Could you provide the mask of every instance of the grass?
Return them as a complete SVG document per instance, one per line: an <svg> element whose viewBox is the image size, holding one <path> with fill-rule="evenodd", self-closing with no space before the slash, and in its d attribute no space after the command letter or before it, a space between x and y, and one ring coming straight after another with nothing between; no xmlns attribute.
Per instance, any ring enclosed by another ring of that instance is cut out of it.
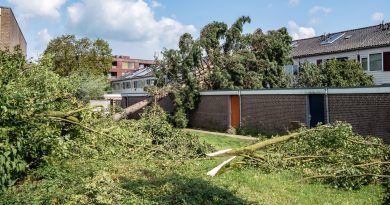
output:
<svg viewBox="0 0 390 205"><path fill-rule="evenodd" d="M29 174L25 180L4 193L0 194L0 204L271 204L380 204L382 199L382 186L371 185L355 191L347 191L334 189L325 185L298 182L299 178L288 172L265 174L260 172L254 168L248 168L237 170L232 170L216 177L207 177L206 172L219 164L224 159L206 159L180 160L175 161L169 160L140 160L115 158L105 159L89 159L82 158L57 162L40 168ZM245 140L213 135L196 134L204 141L213 145L217 149L234 148L243 146L254 142Z"/></svg>
<svg viewBox="0 0 390 205"><path fill-rule="evenodd" d="M229 137L224 136L207 134L199 133L192 133L198 136L200 140L210 144L216 149L218 150L230 148L237 148L249 145L253 143L253 141L240 139Z"/></svg>

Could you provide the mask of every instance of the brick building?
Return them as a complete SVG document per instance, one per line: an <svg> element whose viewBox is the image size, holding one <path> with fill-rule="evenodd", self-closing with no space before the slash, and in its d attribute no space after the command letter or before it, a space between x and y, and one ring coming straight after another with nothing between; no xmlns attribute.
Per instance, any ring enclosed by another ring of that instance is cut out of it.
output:
<svg viewBox="0 0 390 205"><path fill-rule="evenodd" d="M3 50L8 49L13 52L14 47L18 45L19 45L23 53L26 55L26 50L27 44L23 34L13 13L11 9L12 8L0 7L0 49Z"/></svg>
<svg viewBox="0 0 390 205"><path fill-rule="evenodd" d="M147 68L155 64L155 60L149 60L133 59L128 56L114 56L113 58L112 67L109 72L109 78L111 79L115 79L121 77L126 73L131 71L135 71L141 69Z"/></svg>

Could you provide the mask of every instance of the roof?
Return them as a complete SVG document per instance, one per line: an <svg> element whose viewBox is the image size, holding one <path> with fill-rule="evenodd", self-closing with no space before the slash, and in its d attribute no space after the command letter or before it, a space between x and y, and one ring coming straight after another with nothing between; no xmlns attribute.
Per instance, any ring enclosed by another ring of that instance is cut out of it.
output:
<svg viewBox="0 0 390 205"><path fill-rule="evenodd" d="M293 41L293 45L292 53L292 57L295 58L313 56L350 51L363 49L383 47L390 46L390 23L378 25L339 32L315 37ZM342 35L336 40L333 43L321 44L326 38L331 36L335 36Z"/></svg>
<svg viewBox="0 0 390 205"><path fill-rule="evenodd" d="M150 68L145 68L143 69L136 70L134 71L130 71L126 73L122 76L118 78L111 81L112 82L128 80L138 79L151 77L155 77L153 70Z"/></svg>

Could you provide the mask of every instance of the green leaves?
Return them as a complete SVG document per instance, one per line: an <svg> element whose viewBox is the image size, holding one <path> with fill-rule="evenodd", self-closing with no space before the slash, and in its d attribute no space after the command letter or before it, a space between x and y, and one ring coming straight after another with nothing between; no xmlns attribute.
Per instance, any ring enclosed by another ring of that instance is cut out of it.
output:
<svg viewBox="0 0 390 205"><path fill-rule="evenodd" d="M48 46L44 52L44 56L49 58L52 60L53 64L52 68L54 72L62 76L68 76L74 72L79 73L87 73L90 75L98 76L107 74L107 73L110 68L112 61L111 49L106 41L99 39L93 41L87 38L76 39L75 35L64 35L54 39L49 42Z"/></svg>
<svg viewBox="0 0 390 205"><path fill-rule="evenodd" d="M387 157L390 152L390 147L384 144L380 138L370 137L364 137L354 133L350 124L338 122L330 126L317 127L314 131L305 132L296 138L283 143L274 144L258 153L264 159L260 160L253 160L250 158L244 160L248 165L255 166L265 171L278 171L287 169L292 170L303 177L304 181L308 180L317 181L329 184L335 187L349 189L356 189L370 183L383 182L390 176L386 175L390 169L390 163Z"/></svg>
<svg viewBox="0 0 390 205"><path fill-rule="evenodd" d="M296 80L296 87L348 87L365 86L369 86L374 84L373 78L370 74L365 73L361 67L360 63L353 60L341 61L334 59L325 62L320 65L310 64L312 63L306 62L300 66L300 71Z"/></svg>

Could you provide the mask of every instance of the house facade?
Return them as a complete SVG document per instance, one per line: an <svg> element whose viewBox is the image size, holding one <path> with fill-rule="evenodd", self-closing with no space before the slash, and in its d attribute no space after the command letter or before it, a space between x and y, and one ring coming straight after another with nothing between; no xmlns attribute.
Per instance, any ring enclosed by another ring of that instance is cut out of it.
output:
<svg viewBox="0 0 390 205"><path fill-rule="evenodd" d="M119 78L126 74L126 73L135 71L141 69L148 68L156 63L155 62L154 60L149 60L133 59L128 56L113 56L112 66L109 72L109 77L110 79L114 79Z"/></svg>
<svg viewBox="0 0 390 205"><path fill-rule="evenodd" d="M293 66L288 66L289 72L295 72L299 69L299 65L307 61L318 65L327 60L334 58L340 60L356 60L360 62L364 70L369 74L373 75L376 85L390 84L390 23L381 23L383 24L339 32L305 39L297 40L292 42L292 50Z"/></svg>
<svg viewBox="0 0 390 205"><path fill-rule="evenodd" d="M144 68L142 69L129 71L122 76L118 78L111 81L112 89L113 93L117 94L121 94L123 96L131 95L136 94L146 94L146 90L145 92L146 87L152 86L155 85L156 79L156 78L152 69L150 68Z"/></svg>
<svg viewBox="0 0 390 205"><path fill-rule="evenodd" d="M22 51L24 55L26 55L27 45L26 41L17 21L13 13L11 8L4 7L0 7L0 49L3 50L8 50L13 51L13 50L15 46L19 46Z"/></svg>

